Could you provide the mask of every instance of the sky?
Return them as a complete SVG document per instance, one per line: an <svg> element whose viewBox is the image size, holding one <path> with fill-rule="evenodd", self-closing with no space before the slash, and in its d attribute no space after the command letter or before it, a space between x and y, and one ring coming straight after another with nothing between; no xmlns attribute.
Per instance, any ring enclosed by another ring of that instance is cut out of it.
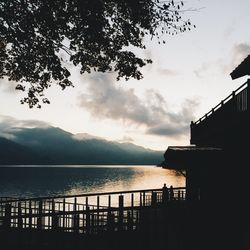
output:
<svg viewBox="0 0 250 250"><path fill-rule="evenodd" d="M185 15L191 19L192 23L196 25L196 29L174 36L165 36L166 44L158 44L156 40L145 40L147 49L140 53L144 57L151 58L153 63L143 68L142 72L144 76L143 80L116 81L116 75L108 73L104 74L98 73L87 75L80 75L78 68L71 67L71 78L74 83L75 87L61 91L59 87L53 87L45 92L52 104L43 105L41 109L30 109L25 105L19 104L22 94L14 90L16 83L0 80L0 134L14 126L21 127L37 127L50 125L61 128L74 134L80 134L85 133L112 141L129 142L148 148L165 151L168 146L179 145L189 145L190 135L190 122L197 120L230 94L234 90L247 81L247 77L243 77L236 80L231 79L230 74L233 70L250 52L250 34L248 28L250 21L250 0L188 0L184 2L186 10Z"/></svg>

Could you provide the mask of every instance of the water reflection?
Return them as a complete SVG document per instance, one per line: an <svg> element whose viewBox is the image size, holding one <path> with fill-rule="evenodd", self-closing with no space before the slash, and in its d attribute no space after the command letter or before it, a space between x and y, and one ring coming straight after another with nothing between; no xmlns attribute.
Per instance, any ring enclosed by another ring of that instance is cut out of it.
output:
<svg viewBox="0 0 250 250"><path fill-rule="evenodd" d="M0 166L0 196L23 197L45 196L90 193L142 189L161 188L165 182L168 186L181 187L185 186L185 178L174 171L160 168L153 166L137 166L133 167L129 166L27 166Z"/></svg>

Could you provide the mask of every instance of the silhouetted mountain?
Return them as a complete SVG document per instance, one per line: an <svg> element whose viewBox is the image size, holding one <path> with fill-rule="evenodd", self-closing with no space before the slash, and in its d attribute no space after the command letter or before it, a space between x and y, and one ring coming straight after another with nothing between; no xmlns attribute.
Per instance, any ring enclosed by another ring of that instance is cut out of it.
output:
<svg viewBox="0 0 250 250"><path fill-rule="evenodd" d="M0 164L31 164L39 161L37 159L41 160L40 156L36 155L34 151L27 147L14 142L4 138L0 138Z"/></svg>
<svg viewBox="0 0 250 250"><path fill-rule="evenodd" d="M124 143L112 142L99 138L90 136L78 137L59 128L51 127L46 128L24 128L14 132L15 138L15 142L6 139L2 139L6 142L0 145L1 149L5 147L4 144L8 144L11 149L8 154L2 154L1 164L27 164L25 163L34 164L156 164L163 160L163 152L150 150L130 143Z"/></svg>

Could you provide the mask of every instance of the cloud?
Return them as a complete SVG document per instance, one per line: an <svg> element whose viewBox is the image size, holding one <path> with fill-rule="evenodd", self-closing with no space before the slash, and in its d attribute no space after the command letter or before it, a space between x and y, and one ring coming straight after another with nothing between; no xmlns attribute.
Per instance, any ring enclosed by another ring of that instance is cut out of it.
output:
<svg viewBox="0 0 250 250"><path fill-rule="evenodd" d="M134 142L134 139L132 137L128 136L125 136L119 140L117 140L117 142L124 143L130 143Z"/></svg>
<svg viewBox="0 0 250 250"><path fill-rule="evenodd" d="M182 105L180 110L176 113L168 112L162 121L162 122L156 125L149 128L148 129L146 133L149 134L172 137L180 137L185 136L189 133L189 129L190 123L194 118L194 111L199 104L197 101L193 100L185 100L185 101Z"/></svg>
<svg viewBox="0 0 250 250"><path fill-rule="evenodd" d="M101 140L105 140L104 138L88 134L89 133L79 133L72 135L72 138L79 141L84 140L94 140L92 139Z"/></svg>
<svg viewBox="0 0 250 250"><path fill-rule="evenodd" d="M87 94L83 94L79 96L79 106L85 109L94 117L100 119L109 119L122 121L127 123L130 125L140 125L144 126L146 134L150 134L168 136L180 136L184 134L187 134L190 122L193 118L193 113L198 104L197 101L185 100L177 112L173 112L169 107L164 97L158 92L153 89L146 90L143 98L136 95L135 91L132 89L125 89L118 85L112 75L102 74L94 74L88 80L88 85Z"/></svg>
<svg viewBox="0 0 250 250"><path fill-rule="evenodd" d="M201 78L207 77L206 76L209 72L209 71L211 68L212 64L210 63L202 63L200 67L193 71L196 77Z"/></svg>
<svg viewBox="0 0 250 250"><path fill-rule="evenodd" d="M231 60L227 63L223 65L222 66L222 71L227 74L229 74L245 59L250 53L250 43L240 43L234 45L231 50L231 57L230 55Z"/></svg>
<svg viewBox="0 0 250 250"><path fill-rule="evenodd" d="M165 76L169 76L170 77L180 75L178 74L180 73L175 70L164 68L158 68L158 73Z"/></svg>
<svg viewBox="0 0 250 250"><path fill-rule="evenodd" d="M147 134L151 134L163 136L174 137L180 137L189 133L189 125L187 124L183 125L185 126L177 125L178 126L167 123L165 125L164 123L157 126L151 128L147 130Z"/></svg>
<svg viewBox="0 0 250 250"><path fill-rule="evenodd" d="M147 107L139 97L135 94L133 89L123 90L115 81L114 77L110 75L104 74L96 74L93 76L89 77L88 94L82 94L79 98L80 102L79 105L84 108L88 110L93 116L100 118L107 118L116 120L131 121L141 124L149 124L154 122L152 117L149 112Z"/></svg>
<svg viewBox="0 0 250 250"><path fill-rule="evenodd" d="M41 128L45 128L50 127L50 124L47 123L42 121L36 120L19 120L9 116L0 115L0 137L3 137L9 139L15 139L15 133L25 128L34 128L38 127Z"/></svg>

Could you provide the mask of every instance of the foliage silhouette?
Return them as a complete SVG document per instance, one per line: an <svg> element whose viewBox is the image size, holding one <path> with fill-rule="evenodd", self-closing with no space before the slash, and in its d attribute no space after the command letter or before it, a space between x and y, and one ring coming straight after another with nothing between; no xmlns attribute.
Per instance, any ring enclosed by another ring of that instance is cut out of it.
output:
<svg viewBox="0 0 250 250"><path fill-rule="evenodd" d="M183 2L151 0L36 0L12 0L0 2L0 78L6 78L11 81L18 82L16 90L27 91L27 96L21 100L22 104L27 103L31 109L35 106L40 108L42 103L50 103L44 95L44 90L48 88L53 84L58 84L63 89L74 84L69 80L70 72L67 67L68 63L80 66L80 74L93 71L103 72L117 72L117 80L123 77L127 80L131 77L140 80L143 76L139 69L152 61L138 57L132 51L132 47L145 49L144 36L156 37L159 43L165 43L161 36L166 33L172 35L189 30L193 27L189 20L184 21L182 16L183 10Z"/></svg>

